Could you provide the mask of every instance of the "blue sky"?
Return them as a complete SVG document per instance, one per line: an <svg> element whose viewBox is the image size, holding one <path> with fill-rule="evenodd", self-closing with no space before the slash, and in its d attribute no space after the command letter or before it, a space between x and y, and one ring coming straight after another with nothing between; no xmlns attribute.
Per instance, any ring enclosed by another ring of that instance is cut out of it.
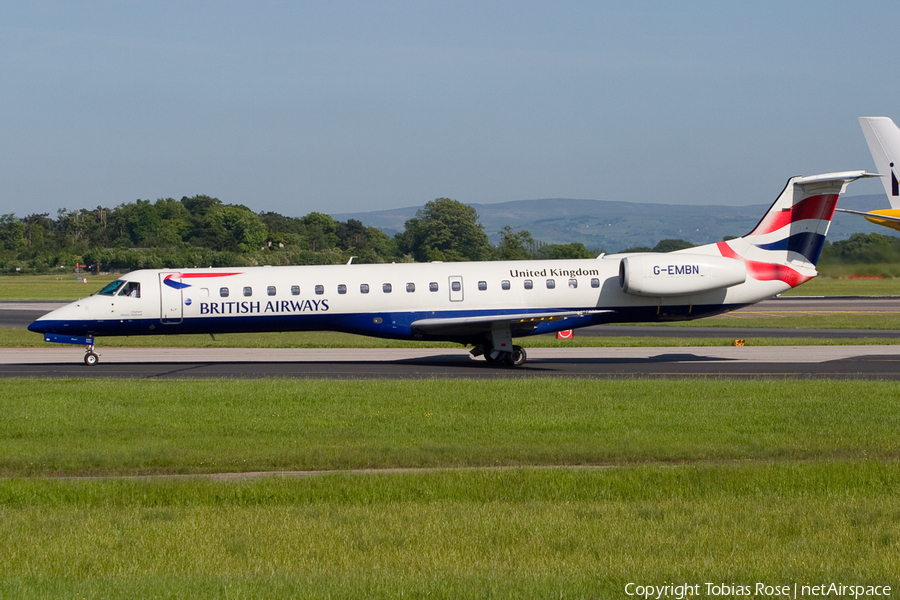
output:
<svg viewBox="0 0 900 600"><path fill-rule="evenodd" d="M441 196L472 203L558 197L645 202L740 205L773 201L789 176L874 167L856 117L888 115L900 121L900 82L897 2L441 2L79 2L39 1L2 3L0 19L0 213L28 214L160 198L209 194L224 201L298 217L311 211L337 213L413 206ZM849 193L881 193L878 182L857 182Z"/></svg>

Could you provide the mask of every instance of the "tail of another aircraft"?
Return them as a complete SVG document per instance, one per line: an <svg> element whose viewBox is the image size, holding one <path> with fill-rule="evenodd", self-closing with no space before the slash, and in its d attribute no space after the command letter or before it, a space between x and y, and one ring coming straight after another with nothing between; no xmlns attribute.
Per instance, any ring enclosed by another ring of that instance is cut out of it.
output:
<svg viewBox="0 0 900 600"><path fill-rule="evenodd" d="M839 196L850 182L860 178L878 176L864 171L854 171L804 177L792 177L778 198L753 231L743 237L718 243L714 246L722 256L741 260L746 264L748 277L762 281L780 280L794 287L816 276L816 266Z"/></svg>
<svg viewBox="0 0 900 600"><path fill-rule="evenodd" d="M883 184L892 209L900 209L900 180L897 175L900 170L900 164L895 165L900 157L900 130L889 117L860 117L859 122L876 166L877 172L884 175Z"/></svg>

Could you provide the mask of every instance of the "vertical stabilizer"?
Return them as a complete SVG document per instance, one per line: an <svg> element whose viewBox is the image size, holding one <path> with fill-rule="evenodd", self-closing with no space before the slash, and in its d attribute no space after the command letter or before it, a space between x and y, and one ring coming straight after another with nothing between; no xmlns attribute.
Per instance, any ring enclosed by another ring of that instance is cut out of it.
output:
<svg viewBox="0 0 900 600"><path fill-rule="evenodd" d="M900 158L900 130L894 122L888 117L860 117L859 122L876 166L876 171L884 176L882 180L891 208L900 209L900 181L898 174L900 167L897 163Z"/></svg>
<svg viewBox="0 0 900 600"><path fill-rule="evenodd" d="M749 277L759 280L779 280L793 287L810 279L817 274L815 267L831 222L838 198L850 182L860 178L878 176L864 171L854 171L804 177L793 177L753 231L741 238L720 242L716 246L722 256L741 259L746 263Z"/></svg>

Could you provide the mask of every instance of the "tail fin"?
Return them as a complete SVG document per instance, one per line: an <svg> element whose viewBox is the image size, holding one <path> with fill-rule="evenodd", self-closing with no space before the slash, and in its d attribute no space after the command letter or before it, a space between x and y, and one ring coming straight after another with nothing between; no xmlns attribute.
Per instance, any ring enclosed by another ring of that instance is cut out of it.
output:
<svg viewBox="0 0 900 600"><path fill-rule="evenodd" d="M853 171L805 177L793 177L753 231L743 237L715 244L722 256L740 259L746 263L749 277L759 280L780 280L793 287L816 276L817 272L815 267L831 222L838 197L845 190L848 183L860 178L878 176L864 171Z"/></svg>
<svg viewBox="0 0 900 600"><path fill-rule="evenodd" d="M897 176L900 171L900 164L895 165L900 157L900 130L889 117L860 117L859 122L876 166L876 171L884 175L883 183L891 208L900 209L900 181Z"/></svg>

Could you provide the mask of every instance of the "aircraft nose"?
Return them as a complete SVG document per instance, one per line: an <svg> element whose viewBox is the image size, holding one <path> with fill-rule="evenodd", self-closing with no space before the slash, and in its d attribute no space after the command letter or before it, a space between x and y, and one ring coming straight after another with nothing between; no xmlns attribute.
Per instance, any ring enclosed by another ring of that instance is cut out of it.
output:
<svg viewBox="0 0 900 600"><path fill-rule="evenodd" d="M48 332L47 322L39 319L33 322L26 328L30 331L43 334Z"/></svg>
<svg viewBox="0 0 900 600"><path fill-rule="evenodd" d="M59 326L60 322L72 316L69 307L73 306L69 304L51 311L43 315L37 319L28 326L28 330L34 332L43 334L50 333L55 333L54 328Z"/></svg>

